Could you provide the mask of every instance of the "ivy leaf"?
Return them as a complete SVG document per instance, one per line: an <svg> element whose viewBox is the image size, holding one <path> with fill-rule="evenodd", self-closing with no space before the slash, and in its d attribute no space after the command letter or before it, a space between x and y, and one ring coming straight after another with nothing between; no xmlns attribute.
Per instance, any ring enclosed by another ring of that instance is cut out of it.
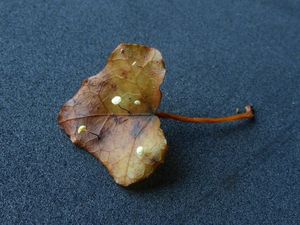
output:
<svg viewBox="0 0 300 225"><path fill-rule="evenodd" d="M141 45L129 44L120 44L112 53L105 67L100 73L85 80L76 95L65 103L60 112L58 120L60 125L69 136L72 142L83 148L94 156L105 165L111 175L117 183L123 186L127 186L142 180L146 178L153 173L158 166L163 163L167 150L167 143L163 133L160 127L160 120L155 114L160 104L162 94L159 88L163 81L165 73L165 67L161 54L158 50Z"/></svg>

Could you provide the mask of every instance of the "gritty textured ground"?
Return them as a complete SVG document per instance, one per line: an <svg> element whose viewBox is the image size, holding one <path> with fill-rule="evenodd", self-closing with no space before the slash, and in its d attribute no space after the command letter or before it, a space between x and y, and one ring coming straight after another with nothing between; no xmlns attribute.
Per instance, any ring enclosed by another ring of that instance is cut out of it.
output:
<svg viewBox="0 0 300 225"><path fill-rule="evenodd" d="M300 2L296 0L269 0L221 1L213 0L126 1L94 0L80 1L2 0L0 4L0 216L0 224L195 224L261 224L295 225L300 224L300 117L299 113L300 79ZM163 88L164 97L159 110L193 116L216 116L233 114L236 108L251 103L256 107L257 121L219 125L186 124L172 121L162 121L170 148L166 163L150 180L130 189L124 189L115 184L104 168L90 155L74 146L57 125L57 115L61 106L77 91L83 79L95 74L103 68L110 53L121 42L145 44L159 49L163 54L168 70Z"/></svg>

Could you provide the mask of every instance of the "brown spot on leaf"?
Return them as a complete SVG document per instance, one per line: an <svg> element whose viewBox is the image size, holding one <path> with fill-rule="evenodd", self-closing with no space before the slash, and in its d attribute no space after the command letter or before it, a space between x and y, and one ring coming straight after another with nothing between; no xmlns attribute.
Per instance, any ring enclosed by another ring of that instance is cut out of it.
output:
<svg viewBox="0 0 300 225"><path fill-rule="evenodd" d="M127 71L123 71L121 74L122 77L126 79L128 78L128 72Z"/></svg>
<svg viewBox="0 0 300 225"><path fill-rule="evenodd" d="M112 91L116 91L117 89L117 85L113 83L111 85L111 89Z"/></svg>

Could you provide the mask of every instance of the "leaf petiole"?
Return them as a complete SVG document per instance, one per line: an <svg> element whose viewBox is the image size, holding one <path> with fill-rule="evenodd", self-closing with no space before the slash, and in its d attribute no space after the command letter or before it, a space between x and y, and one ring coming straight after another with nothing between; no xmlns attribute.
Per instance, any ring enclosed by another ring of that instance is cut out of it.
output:
<svg viewBox="0 0 300 225"><path fill-rule="evenodd" d="M198 123L219 123L230 122L247 119L253 119L255 116L253 107L251 105L247 105L245 108L246 111L243 113L238 114L226 117L218 118L199 118L187 117L174 114L167 113L161 112L157 112L156 115L161 118L167 119L171 119L183 122Z"/></svg>

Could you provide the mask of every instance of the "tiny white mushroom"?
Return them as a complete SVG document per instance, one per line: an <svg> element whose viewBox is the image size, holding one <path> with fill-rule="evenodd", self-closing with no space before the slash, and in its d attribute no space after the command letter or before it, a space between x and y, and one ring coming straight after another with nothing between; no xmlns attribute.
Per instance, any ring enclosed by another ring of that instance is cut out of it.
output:
<svg viewBox="0 0 300 225"><path fill-rule="evenodd" d="M136 149L136 154L140 157L142 157L144 153L144 149L143 146L138 146Z"/></svg>
<svg viewBox="0 0 300 225"><path fill-rule="evenodd" d="M136 62L135 60L132 64L133 67L136 63Z"/></svg>
<svg viewBox="0 0 300 225"><path fill-rule="evenodd" d="M141 101L139 100L135 100L134 103L136 105L140 105L141 103Z"/></svg>
<svg viewBox="0 0 300 225"><path fill-rule="evenodd" d="M87 129L85 125L82 125L78 128L77 133L79 134L83 133L87 131Z"/></svg>
<svg viewBox="0 0 300 225"><path fill-rule="evenodd" d="M114 97L113 97L111 101L113 103L111 104L118 105L122 100L123 99L119 96L116 96Z"/></svg>

